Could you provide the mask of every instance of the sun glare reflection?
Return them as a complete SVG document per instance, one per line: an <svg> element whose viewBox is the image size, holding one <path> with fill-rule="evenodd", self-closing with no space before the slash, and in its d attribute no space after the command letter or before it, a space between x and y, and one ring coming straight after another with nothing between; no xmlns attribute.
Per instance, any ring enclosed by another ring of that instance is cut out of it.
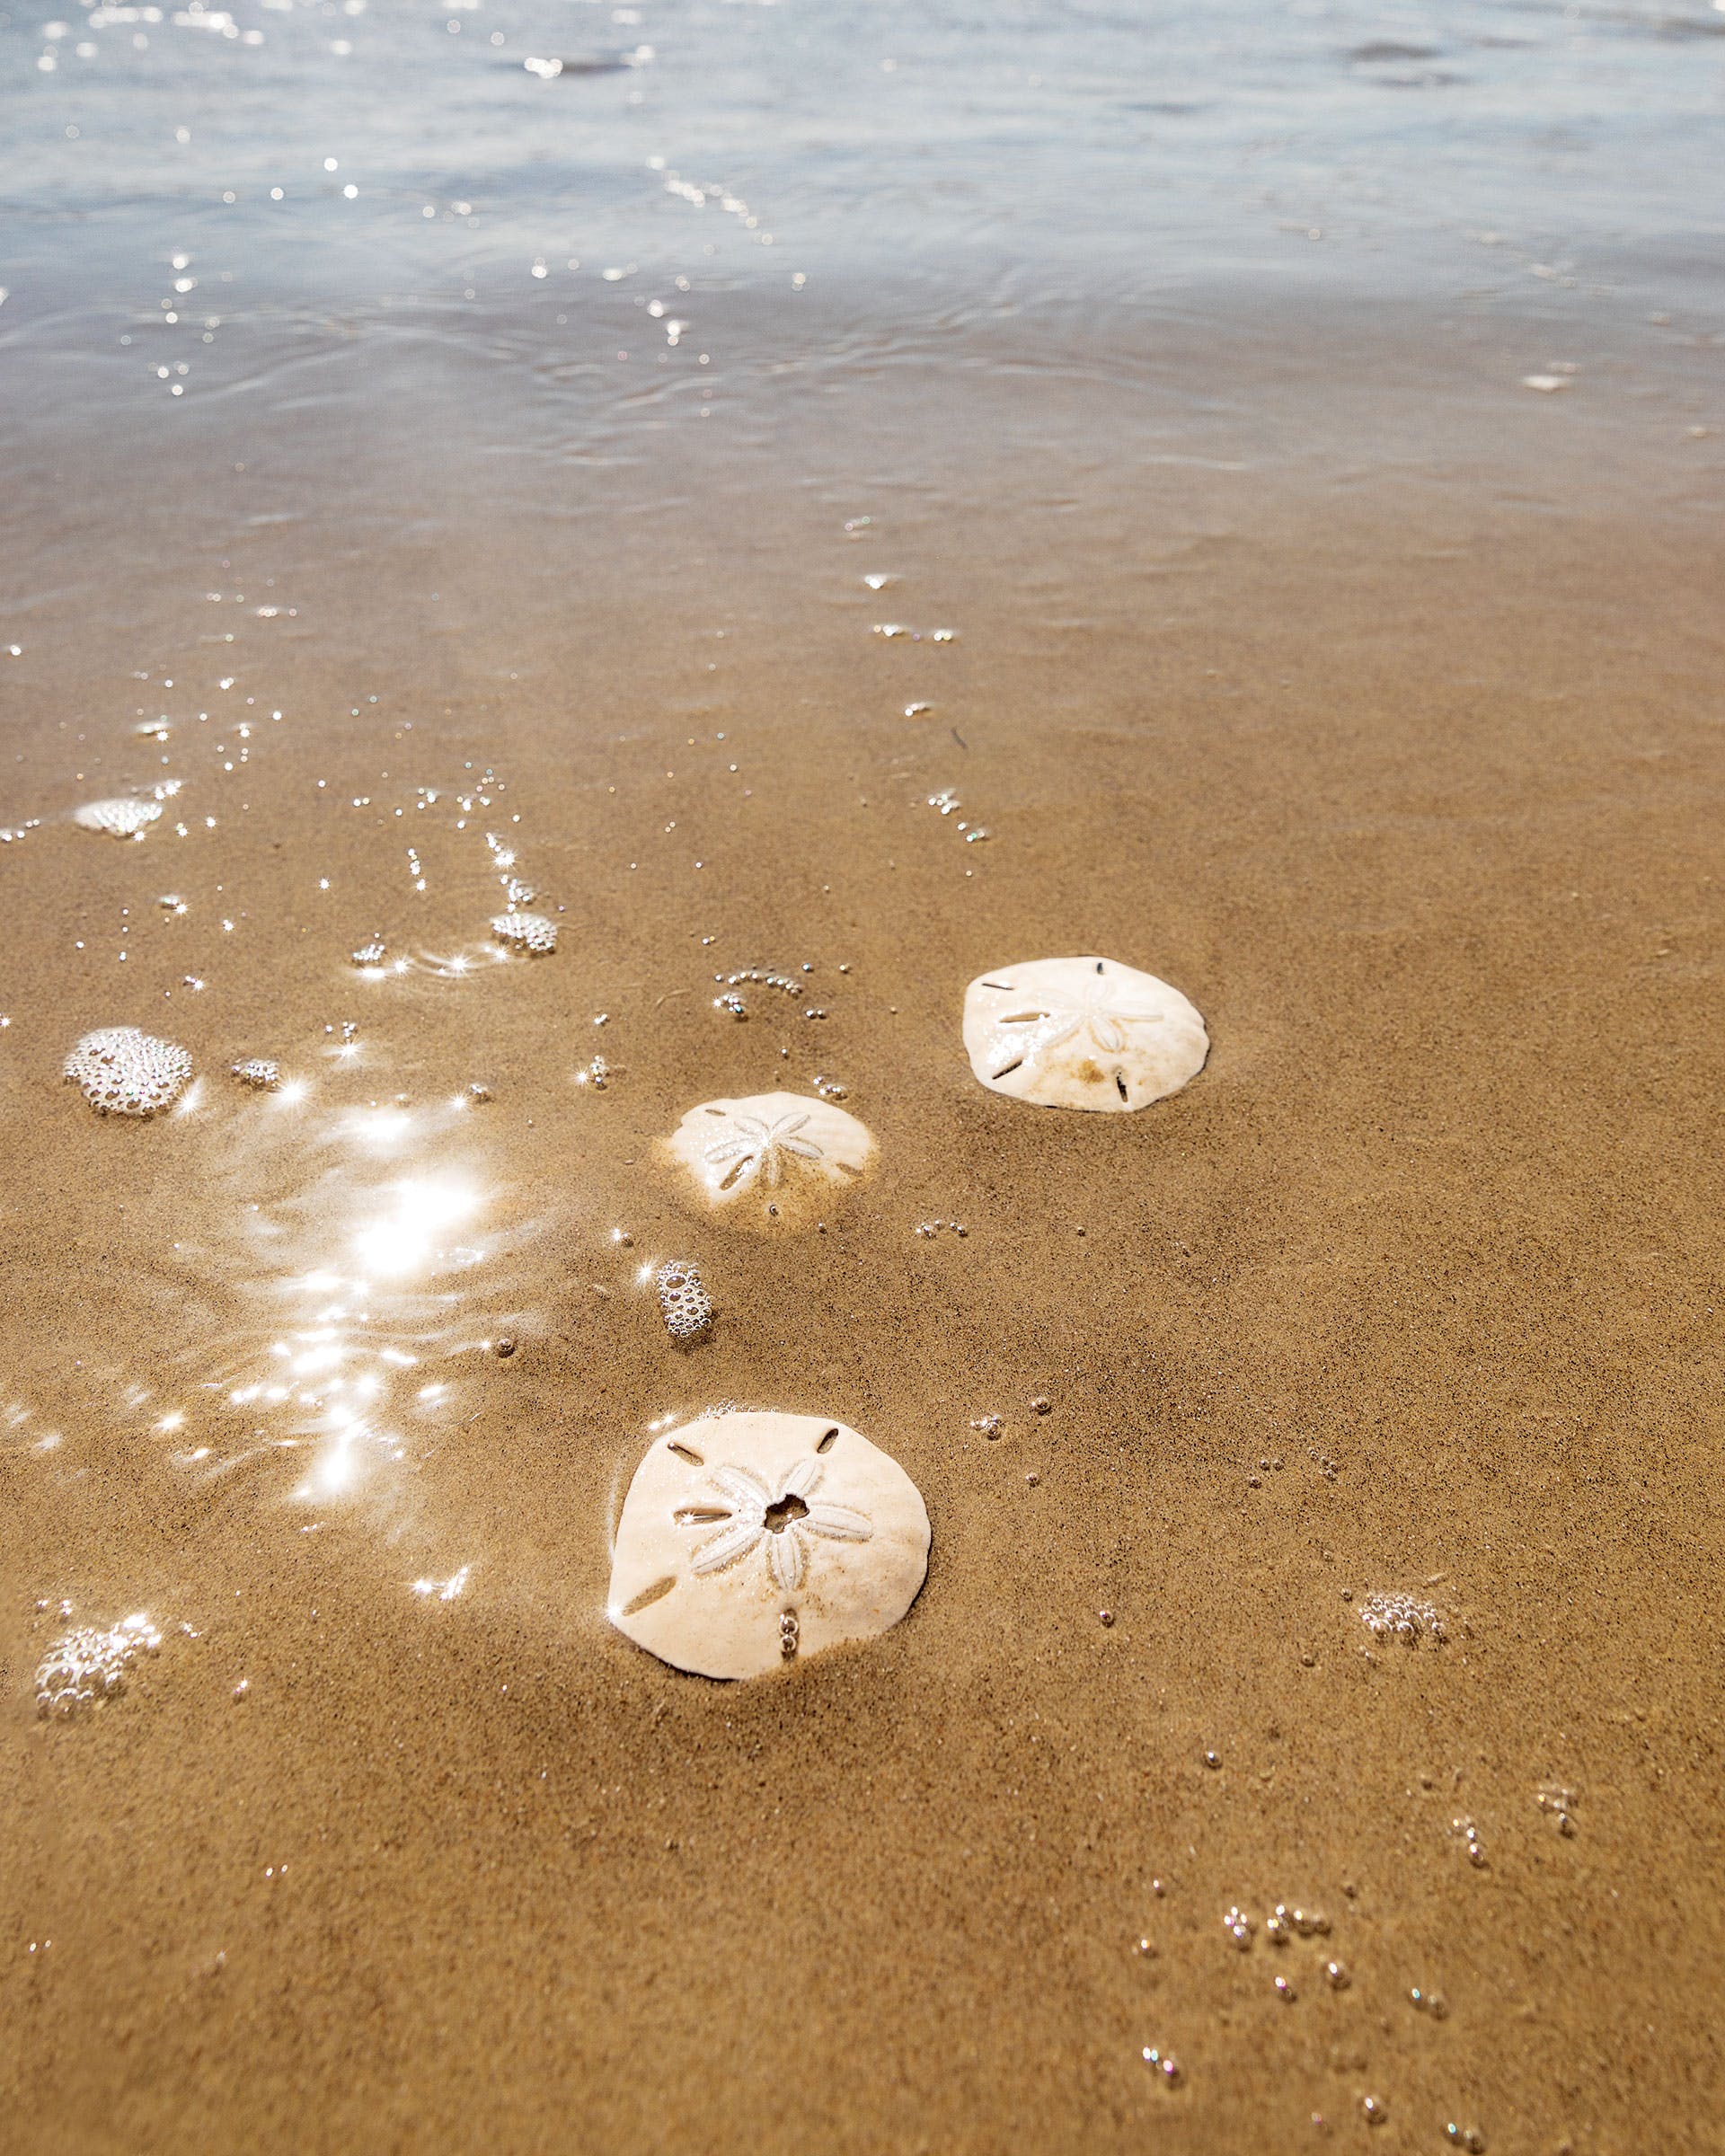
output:
<svg viewBox="0 0 1725 2156"><path fill-rule="evenodd" d="M371 1277L398 1277L424 1271L448 1256L439 1241L443 1232L472 1215L478 1205L474 1192L461 1184L435 1179L412 1179L395 1186L392 1209L360 1228L353 1241L359 1268Z"/></svg>

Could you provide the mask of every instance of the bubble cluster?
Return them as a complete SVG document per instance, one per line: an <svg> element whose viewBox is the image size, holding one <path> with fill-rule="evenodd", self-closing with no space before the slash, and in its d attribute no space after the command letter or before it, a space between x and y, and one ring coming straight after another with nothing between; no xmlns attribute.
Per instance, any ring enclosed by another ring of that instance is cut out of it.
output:
<svg viewBox="0 0 1725 2156"><path fill-rule="evenodd" d="M739 969L722 976L715 976L715 979L729 987L736 988L748 985L767 986L792 998L801 997L803 992L802 984L790 976L762 968L747 968Z"/></svg>
<svg viewBox="0 0 1725 2156"><path fill-rule="evenodd" d="M1450 1833L1464 1842L1470 1863L1476 1869L1487 1868L1488 1860L1478 1828L1471 1818L1464 1815L1455 1816L1451 1823Z"/></svg>
<svg viewBox="0 0 1725 2156"><path fill-rule="evenodd" d="M243 1084L255 1090L274 1091L279 1087L281 1077L279 1065L275 1061L264 1058L248 1058L234 1063L230 1067L232 1075Z"/></svg>
<svg viewBox="0 0 1725 2156"><path fill-rule="evenodd" d="M1285 1946L1296 1936L1305 1939L1326 1937L1331 1929L1329 1918L1322 1912L1278 1902L1264 1921L1265 1939L1273 1946ZM1233 1944L1243 1952L1249 1950L1256 1930L1253 1918L1237 1905L1231 1905L1223 1916L1223 1925ZM1207 1764L1216 1755L1206 1754Z"/></svg>
<svg viewBox="0 0 1725 2156"><path fill-rule="evenodd" d="M126 839L141 838L147 827L161 817L164 809L160 801L133 797L116 797L85 804L75 810L74 820L83 829Z"/></svg>
<svg viewBox="0 0 1725 2156"><path fill-rule="evenodd" d="M351 963L358 968L367 968L381 966L386 955L386 943L380 936L367 941L356 948L349 953Z"/></svg>
<svg viewBox="0 0 1725 2156"><path fill-rule="evenodd" d="M555 950L558 933L557 925L544 915L513 909L492 918L491 923L491 934L503 945L535 955L549 954Z"/></svg>
<svg viewBox="0 0 1725 2156"><path fill-rule="evenodd" d="M1416 1647L1428 1639L1439 1646L1447 1639L1446 1623L1441 1613L1432 1604L1402 1593L1377 1593L1367 1596L1358 1608L1361 1620L1376 1639L1383 1641L1394 1636L1409 1647Z"/></svg>
<svg viewBox="0 0 1725 2156"><path fill-rule="evenodd" d="M1540 1785L1536 1794L1539 1809L1554 1816L1559 1832L1566 1837L1572 1837L1575 1832L1573 1815L1579 1799L1579 1792L1555 1783Z"/></svg>
<svg viewBox="0 0 1725 2156"><path fill-rule="evenodd" d="M146 1118L170 1106L180 1095L191 1075L191 1057L186 1049L129 1027L99 1029L82 1037L63 1066L66 1078L82 1087L87 1100L100 1113Z"/></svg>
<svg viewBox="0 0 1725 2156"><path fill-rule="evenodd" d="M703 1335L711 1326L715 1311L692 1260L670 1260L660 1266L653 1277L666 1328L672 1339L680 1341L692 1340Z"/></svg>
<svg viewBox="0 0 1725 2156"><path fill-rule="evenodd" d="M137 1613L107 1628L78 1626L52 1643L38 1668L35 1680L38 1711L44 1718L73 1719L101 1700L113 1698L124 1690L128 1669L140 1654L155 1655L162 1642L162 1632L145 1613Z"/></svg>

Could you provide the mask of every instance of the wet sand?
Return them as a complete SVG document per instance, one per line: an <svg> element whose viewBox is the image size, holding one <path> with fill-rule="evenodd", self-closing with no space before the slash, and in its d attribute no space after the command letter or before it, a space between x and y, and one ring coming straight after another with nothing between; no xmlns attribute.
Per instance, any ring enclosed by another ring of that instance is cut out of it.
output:
<svg viewBox="0 0 1725 2156"><path fill-rule="evenodd" d="M905 464L931 446L930 492L806 484L763 519L698 471L670 540L522 543L534 498L441 557L301 558L277 642L151 644L173 693L120 682L104 623L33 679L39 753L67 668L92 786L169 766L217 828L121 845L44 826L9 850L7 1440L6 2081L12 2147L1004 2148L1298 2147L1328 2127L1389 2150L1440 2146L1449 2120L1501 2149L1705 2147L1717 2110L1718 1100L1716 545L1671 482L1642 515L1530 439L1546 497L1383 476L1351 499L1282 480L1223 508L1222 482L1177 476L1178 545L1146 510L1146 475L1092 473L1080 508L926 411L889 420ZM652 1419L731 1399L845 1418L907 1465L934 1521L927 1588L895 1632L743 1687L676 1675L606 1626L607 1529ZM449 1391L339 1499L302 1494L321 1439L236 1391L367 1202L404 1172L466 1178L482 1261L375 1287L367 1317ZM975 1085L957 1039L963 984L1003 959L1092 946L1163 973L1199 1002L1216 1043L1203 1077L1149 1112L1094 1119L1026 1109ZM680 1211L650 1146L701 1096L808 1085L836 1075L881 1142L882 1170L823 1236L766 1242ZM97 1022L145 1022L190 1047L206 1082L195 1110L142 1126L95 1119L57 1075L70 1038ZM362 981L344 954L375 929L418 954L481 946L498 879L480 835L512 816L520 870L562 914L553 958ZM119 1699L71 1723L35 1722L31 1678L66 1597L92 1622L145 1607L169 1633ZM709 1344L674 1349L636 1268L668 1254L697 1259L721 1312ZM232 703L155 747L127 738L132 709L211 710L227 663L259 698L252 761L231 774ZM715 973L803 964L818 1021L758 991L744 1024L712 1008ZM1446 1639L1378 1640L1360 1605L1397 1590L1437 1606ZM239 1054L276 1055L310 1090L288 1106L223 1078ZM412 1118L377 1158L331 1136L370 1102ZM1322 1912L1328 1931L1275 1947L1262 1923L1277 1902ZM969 845L926 797L950 786L992 835ZM414 808L414 788L480 785L492 808ZM960 629L949 647L871 637L891 617Z"/></svg>

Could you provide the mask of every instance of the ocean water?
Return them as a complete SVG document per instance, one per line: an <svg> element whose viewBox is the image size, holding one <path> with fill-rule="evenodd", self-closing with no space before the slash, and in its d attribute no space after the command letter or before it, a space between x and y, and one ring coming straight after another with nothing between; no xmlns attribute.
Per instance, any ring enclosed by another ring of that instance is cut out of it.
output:
<svg viewBox="0 0 1725 2156"><path fill-rule="evenodd" d="M1243 297L1273 316L1364 295L1376 301L1539 303L1575 329L1678 305L1716 325L1719 195L1701 181L1721 102L1725 15L1700 4L1221 5L845 5L720 0L410 6L398 0L246 1L236 9L75 5L58 22L13 6L0 35L7 120L1 163L10 423L63 423L94 397L187 430L169 403L315 402L320 372L414 348L430 367L453 346L486 358L505 413L545 409L511 392L523 362L553 376L557 396L650 395L694 403L739 367L882 366L907 352L1016 323L1054 326L1129 366L1160 318L1232 320Z"/></svg>

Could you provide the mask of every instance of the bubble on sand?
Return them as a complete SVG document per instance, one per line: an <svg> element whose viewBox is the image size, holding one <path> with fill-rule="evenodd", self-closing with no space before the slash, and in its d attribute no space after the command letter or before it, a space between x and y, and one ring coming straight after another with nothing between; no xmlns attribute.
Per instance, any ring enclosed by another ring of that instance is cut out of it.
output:
<svg viewBox="0 0 1725 2156"><path fill-rule="evenodd" d="M137 1613L105 1629L82 1625L65 1634L49 1647L35 1674L37 1710L43 1718L73 1719L101 1701L115 1697L124 1690L128 1671L140 1654L155 1655L163 1640L160 1630L145 1613Z"/></svg>
<svg viewBox="0 0 1725 2156"><path fill-rule="evenodd" d="M1138 1109L1182 1088L1203 1066L1210 1047L1202 1017L1182 994L1155 976L1093 955L1030 962L996 969L972 981L964 999L963 1038L974 1074L987 1089L1035 1103L1116 1112Z"/></svg>
<svg viewBox="0 0 1725 2156"><path fill-rule="evenodd" d="M1434 1605L1402 1593L1377 1593L1367 1595L1359 1606L1359 1617L1376 1639L1381 1641L1394 1638L1414 1648L1428 1639L1440 1646L1448 1636L1445 1618Z"/></svg>
<svg viewBox="0 0 1725 2156"><path fill-rule="evenodd" d="M281 1076L279 1065L273 1060L263 1058L249 1058L234 1063L230 1067L232 1075L245 1086L257 1090L274 1091L279 1087Z"/></svg>
<svg viewBox="0 0 1725 2156"><path fill-rule="evenodd" d="M1522 377L1522 385L1535 392L1550 394L1568 390L1573 385L1570 376L1556 374L1534 374Z"/></svg>
<svg viewBox="0 0 1725 2156"><path fill-rule="evenodd" d="M1538 1787L1536 1799L1541 1811L1554 1816L1559 1831L1565 1838L1573 1836L1575 1830L1573 1814L1579 1800L1579 1792L1558 1783L1545 1783Z"/></svg>
<svg viewBox="0 0 1725 2156"><path fill-rule="evenodd" d="M100 1029L83 1036L65 1062L64 1075L80 1086L92 1105L102 1113L146 1118L170 1106L180 1095L191 1075L191 1057L186 1049L129 1027Z"/></svg>
<svg viewBox="0 0 1725 2156"><path fill-rule="evenodd" d="M141 838L148 826L163 816L163 804L157 800L131 797L117 797L84 804L74 812L74 821L83 829L126 839Z"/></svg>
<svg viewBox="0 0 1725 2156"><path fill-rule="evenodd" d="M383 938L377 937L367 941L353 950L349 955L351 964L363 969L381 966L386 955L387 946Z"/></svg>
<svg viewBox="0 0 1725 2156"><path fill-rule="evenodd" d="M715 1312L694 1263L686 1260L670 1260L659 1267L653 1277L664 1322L672 1339L680 1342L694 1340L708 1331Z"/></svg>
<svg viewBox="0 0 1725 2156"><path fill-rule="evenodd" d="M1465 1815L1460 1815L1452 1819L1449 1831L1452 1836L1463 1842L1470 1864L1476 1869L1488 1868L1488 1858L1479 1829L1471 1817Z"/></svg>
<svg viewBox="0 0 1725 2156"><path fill-rule="evenodd" d="M756 1676L842 1642L874 1638L903 1619L925 1579L931 1531L924 1501L903 1467L853 1429L821 1417L744 1411L688 1423L654 1441L632 1480L617 1530L608 1613L613 1622L638 1644L677 1667L719 1679Z"/></svg>
<svg viewBox="0 0 1725 2156"><path fill-rule="evenodd" d="M492 935L506 946L535 955L549 954L555 950L558 932L556 923L544 916L533 913L512 910L491 919L491 929Z"/></svg>
<svg viewBox="0 0 1725 2156"><path fill-rule="evenodd" d="M862 1178L875 1159L875 1142L864 1125L829 1100L777 1091L770 1094L704 1102L689 1110L663 1149L708 1205L729 1212L742 1224L768 1229L801 1225L841 1190Z"/></svg>

